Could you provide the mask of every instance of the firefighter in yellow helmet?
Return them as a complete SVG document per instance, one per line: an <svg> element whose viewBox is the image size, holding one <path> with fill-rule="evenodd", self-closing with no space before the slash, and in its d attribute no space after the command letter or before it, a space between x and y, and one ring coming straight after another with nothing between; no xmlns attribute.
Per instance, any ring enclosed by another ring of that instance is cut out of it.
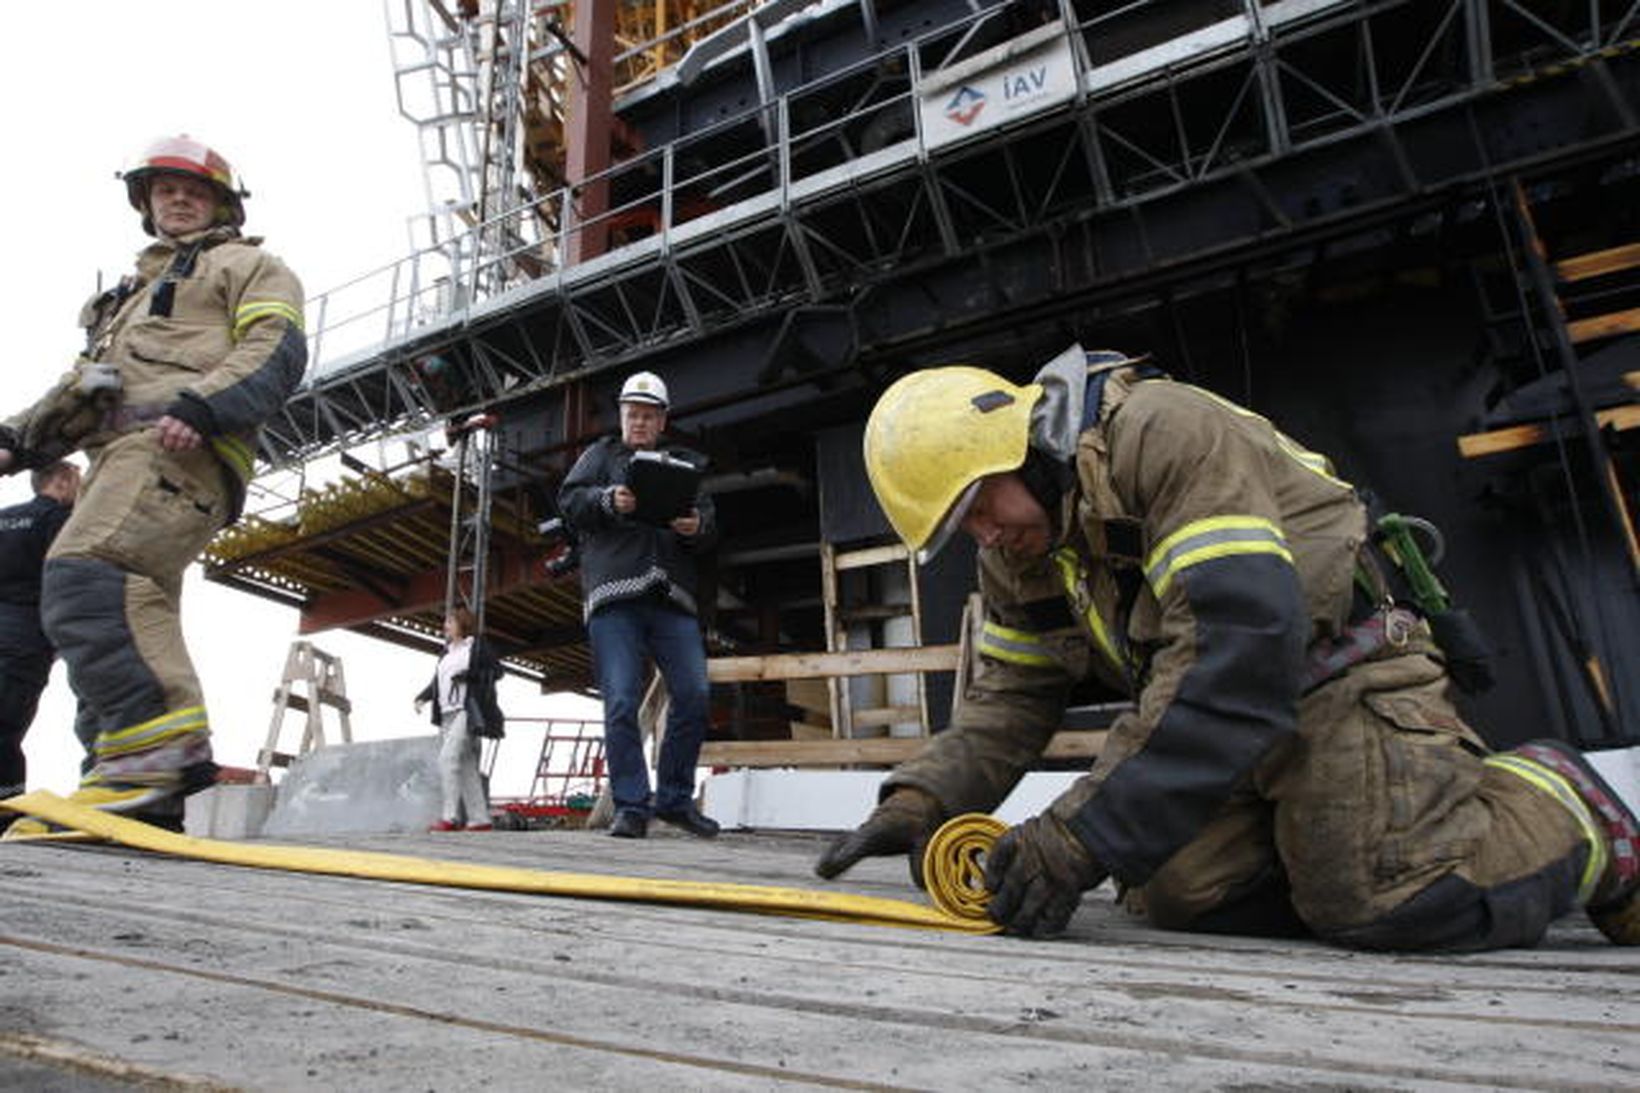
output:
<svg viewBox="0 0 1640 1093"><path fill-rule="evenodd" d="M1005 833L986 862L991 917L1017 934L1062 932L1087 891L1114 875L1160 927L1269 935L1307 932L1345 946L1451 951L1533 944L1553 919L1580 904L1614 942L1640 944L1640 833L1635 818L1576 750L1548 740L1493 755L1448 701L1448 676L1424 620L1393 602L1370 552L1363 504L1324 458L1302 448L1261 417L1206 391L1169 380L1146 362L1071 347L1023 387L976 368L935 368L904 377L881 397L866 428L866 468L881 505L905 543L928 555L956 528L976 539L985 616L970 683L948 729L886 779L876 812L825 850L816 871L832 878L865 856L911 852L914 876L923 842L946 817L998 806L1059 727L1071 687L1090 676L1132 697L1095 766L1041 813Z"/></svg>
<svg viewBox="0 0 1640 1093"><path fill-rule="evenodd" d="M74 366L43 399L0 425L0 472L38 467L80 449L91 459L78 504L47 555L41 593L42 622L92 720L94 763L74 796L83 803L176 826L185 795L212 782L215 771L202 693L184 645L179 614L183 571L219 529L237 518L252 469L260 425L281 408L300 380L306 364L302 285L284 264L241 233L246 193L225 158L200 141L183 135L154 141L122 176L128 198L153 242L138 254L135 272L88 302L80 315L86 343Z"/></svg>

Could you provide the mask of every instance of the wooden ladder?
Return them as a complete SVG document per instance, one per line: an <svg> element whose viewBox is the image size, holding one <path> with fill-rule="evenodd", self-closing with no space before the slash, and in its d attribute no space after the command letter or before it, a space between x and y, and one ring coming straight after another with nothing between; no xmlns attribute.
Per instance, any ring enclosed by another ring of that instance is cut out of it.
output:
<svg viewBox="0 0 1640 1093"><path fill-rule="evenodd" d="M1554 255L1539 228L1524 187L1517 178L1500 204L1510 216L1520 252L1509 251L1509 272L1519 297L1527 344L1542 363L1544 378L1558 383L1559 397L1536 419L1459 437L1458 448L1467 460L1517 453L1513 473L1528 473L1553 444L1564 460L1572 449L1582 447L1599 502L1624 549L1629 590L1640 584L1640 527L1632 499L1636 484L1626 478L1619 454L1634 442L1621 434L1640 427L1640 372L1626 371L1614 385L1586 362L1613 347L1613 339L1640 333L1640 243L1624 243L1584 253ZM1598 601L1587 623L1576 620L1536 570L1530 571L1546 633L1556 635L1578 671L1608 735L1623 723L1628 688L1614 688L1609 666L1616 656L1618 638ZM1512 236L1505 227L1505 245Z"/></svg>
<svg viewBox="0 0 1640 1093"><path fill-rule="evenodd" d="M265 777L272 767L287 768L298 756L327 745L322 711L327 706L338 712L340 743L351 743L350 703L346 696L345 679L340 658L317 649L306 640L296 640L291 644L280 684L273 695L274 708L266 741L258 755L257 768ZM306 714L300 743L295 753L279 751L279 740L284 728L286 714L293 710ZM297 693L304 684L307 693Z"/></svg>
<svg viewBox="0 0 1640 1093"><path fill-rule="evenodd" d="M1553 260L1536 224L1523 187L1517 179L1511 187L1510 203L1522 245L1522 268L1516 271L1537 297L1544 318L1553 358L1566 378L1571 410L1597 476L1601 499L1626 548L1631 580L1640 580L1640 527L1628 498L1629 485L1623 481L1606 435L1640 427L1640 372L1624 375L1628 399L1600 407L1584 390L1579 363L1588 348L1618 336L1640 334L1640 306L1592 312L1578 300L1578 292L1590 285L1604 290L1590 294L1596 300L1613 293L1609 285L1618 277L1640 282L1640 243L1631 243ZM1458 438L1462 456L1473 459L1547 443L1558 435L1548 422L1530 422Z"/></svg>
<svg viewBox="0 0 1640 1093"><path fill-rule="evenodd" d="M923 645L922 618L916 558L900 543L844 550L829 542L821 542L822 591L828 653L844 653L863 648L918 648ZM870 729L886 729L898 725L916 725L919 738L930 734L926 677L921 671L905 674L914 680L915 693L911 701L891 701L885 693L893 677L873 676L886 681L884 701L858 708L852 699L850 677L836 675L827 677L833 739L853 739ZM844 594L845 574L853 572L863 578L850 583L868 588L864 599ZM881 633L896 620L909 620L909 630L891 644ZM868 645L850 644L850 629L866 625ZM867 570L882 570L886 578L878 583L868 580ZM904 577L904 600L897 594L895 570Z"/></svg>

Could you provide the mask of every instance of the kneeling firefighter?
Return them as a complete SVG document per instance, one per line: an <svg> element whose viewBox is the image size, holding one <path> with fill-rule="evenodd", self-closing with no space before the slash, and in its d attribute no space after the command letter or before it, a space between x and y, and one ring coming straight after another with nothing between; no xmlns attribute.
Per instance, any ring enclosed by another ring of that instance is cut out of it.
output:
<svg viewBox="0 0 1640 1093"><path fill-rule="evenodd" d="M51 548L43 571L41 619L89 713L94 761L73 798L82 803L175 825L186 794L211 782L215 773L203 695L184 645L179 614L183 571L219 529L236 519L250 478L259 426L282 407L303 375L306 360L301 283L284 264L241 233L246 193L221 154L186 136L156 140L123 176L128 198L154 242L138 255L135 272L89 302L81 314L87 346L71 371L40 402L0 425L0 472L34 468L82 448L91 460L78 504Z"/></svg>
<svg viewBox="0 0 1640 1093"><path fill-rule="evenodd" d="M945 818L998 806L1059 727L1072 686L1092 675L1136 701L1113 725L1098 763L1043 812L1006 832L986 861L991 917L1016 934L1063 931L1085 892L1113 875L1159 927L1269 935L1307 932L1344 946L1410 950L1472 950L1535 943L1554 918L1581 904L1612 941L1640 943L1640 825L1575 749L1546 740L1494 755L1451 705L1444 657L1423 620L1389 596L1355 489L1262 417L1134 359L1071 347L1022 387L975 367L934 368L905 376L881 397L866 428L865 461L875 494L902 540L926 558L958 527L977 540L985 620L969 685L949 728L886 778L877 811L826 849L816 871L832 878L866 855L913 853Z"/></svg>

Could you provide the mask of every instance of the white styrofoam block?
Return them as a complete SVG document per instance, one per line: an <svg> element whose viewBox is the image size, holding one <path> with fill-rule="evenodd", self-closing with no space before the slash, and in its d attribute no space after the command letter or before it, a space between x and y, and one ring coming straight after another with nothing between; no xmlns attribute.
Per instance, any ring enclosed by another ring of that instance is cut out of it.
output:
<svg viewBox="0 0 1640 1093"><path fill-rule="evenodd" d="M1086 772L1074 771L1057 772L1034 772L1027 774L995 811L997 818L1009 824L1016 824L1040 813L1075 781L1083 776Z"/></svg>
<svg viewBox="0 0 1640 1093"><path fill-rule="evenodd" d="M1631 810L1640 812L1640 746L1631 748L1589 752L1585 753L1589 761Z"/></svg>
<svg viewBox="0 0 1640 1093"><path fill-rule="evenodd" d="M763 770L742 769L709 776L702 785L704 813L727 827L796 830L841 830L857 826L874 809L885 771L814 771L785 769ZM1025 777L994 814L1007 823L1016 823L1041 811L1079 775L1075 772L1033 772Z"/></svg>
<svg viewBox="0 0 1640 1093"><path fill-rule="evenodd" d="M275 789L272 785L242 784L219 784L189 796L185 801L184 830L189 836L222 839L241 839L258 837L274 803Z"/></svg>
<svg viewBox="0 0 1640 1093"><path fill-rule="evenodd" d="M702 785L704 812L726 827L796 830L841 830L857 826L877 804L878 790L886 771L815 771L784 769L742 769L709 776ZM1073 772L1033 772L1025 776L994 814L1003 821L1013 825L1041 812L1082 774ZM1633 809L1640 811L1640 747L1587 753L1591 763Z"/></svg>

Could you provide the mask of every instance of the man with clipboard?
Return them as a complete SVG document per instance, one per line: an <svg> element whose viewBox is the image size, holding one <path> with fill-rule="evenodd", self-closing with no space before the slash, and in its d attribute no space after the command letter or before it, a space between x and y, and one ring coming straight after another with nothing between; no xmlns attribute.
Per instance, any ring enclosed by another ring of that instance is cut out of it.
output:
<svg viewBox="0 0 1640 1093"><path fill-rule="evenodd" d="M584 452L563 482L558 498L559 510L579 537L584 610L597 680L604 704L605 745L616 812L610 835L625 838L644 838L651 815L704 838L716 835L719 827L694 804L694 772L708 717L705 653L696 616L696 556L716 541L715 513L709 497L699 493L704 457L681 448L661 448L669 401L665 383L653 373L640 372L627 379L619 396L621 436L601 438ZM652 799L637 718L647 662L655 661L671 699Z"/></svg>

